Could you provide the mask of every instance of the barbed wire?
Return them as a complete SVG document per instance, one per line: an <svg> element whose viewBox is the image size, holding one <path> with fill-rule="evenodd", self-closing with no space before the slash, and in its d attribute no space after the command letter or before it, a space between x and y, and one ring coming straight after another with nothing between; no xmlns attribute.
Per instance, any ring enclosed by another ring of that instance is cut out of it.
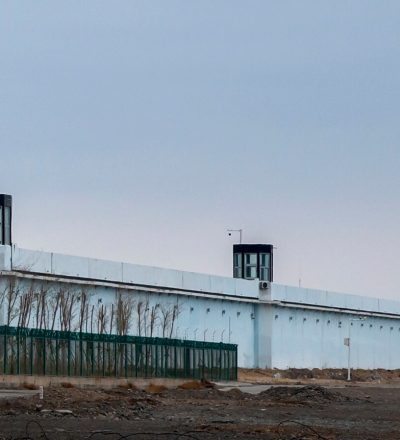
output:
<svg viewBox="0 0 400 440"><path fill-rule="evenodd" d="M107 430L108 431L94 431L85 437L81 437L85 440L98 440L105 437L111 437L115 440L128 440L137 437L142 437L155 438L160 437L178 440L182 439L201 440L199 436L204 437L204 435L213 435L213 433L203 430L191 430L183 432L175 431L165 431L161 432L149 431L137 431L125 434L120 432ZM288 419L280 422L276 425L276 431L278 436L277 440L304 440L312 438L319 440L329 440L329 438L325 437L314 428L306 423ZM42 424L36 420L31 420L26 423L25 430L25 435L21 437L1 437L0 440L51 440ZM288 425L294 425L299 428L298 432L292 433L284 432L284 427ZM35 433L32 432L35 425L39 432Z"/></svg>
<svg viewBox="0 0 400 440"><path fill-rule="evenodd" d="M279 422L277 426L278 436L278 440L288 440L288 436L282 432L284 426L289 424L296 425L302 430L300 431L290 437L290 440L305 440L306 430L308 433L308 439L310 434L315 438L319 440L330 440L327 438L320 434L316 429L305 423L294 420L284 420Z"/></svg>

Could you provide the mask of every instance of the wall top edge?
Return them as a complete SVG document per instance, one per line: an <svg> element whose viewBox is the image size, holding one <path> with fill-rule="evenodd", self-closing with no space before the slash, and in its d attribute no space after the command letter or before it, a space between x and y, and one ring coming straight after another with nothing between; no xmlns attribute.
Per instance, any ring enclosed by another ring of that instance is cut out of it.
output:
<svg viewBox="0 0 400 440"><path fill-rule="evenodd" d="M272 283L269 298L273 301L279 301L296 304L306 304L325 307L355 310L393 314L400 314L400 301L392 299L386 299L346 293L342 293L319 289L315 289L283 285Z"/></svg>
<svg viewBox="0 0 400 440"><path fill-rule="evenodd" d="M257 298L259 291L259 280L245 280L228 277L177 270L101 259L82 257L50 252L23 249L14 245L12 246L0 246L0 270L10 270L49 275L55 275L104 281L110 281L141 284L219 293L242 297L250 297ZM7 261L3 265L3 259Z"/></svg>

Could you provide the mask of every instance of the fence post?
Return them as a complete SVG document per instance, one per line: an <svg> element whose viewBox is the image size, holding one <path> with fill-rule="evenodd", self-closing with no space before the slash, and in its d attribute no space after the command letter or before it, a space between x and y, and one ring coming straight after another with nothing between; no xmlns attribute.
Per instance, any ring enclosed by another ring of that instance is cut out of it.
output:
<svg viewBox="0 0 400 440"><path fill-rule="evenodd" d="M236 347L235 356L235 366L234 375L236 381L238 377L238 351Z"/></svg>
<svg viewBox="0 0 400 440"><path fill-rule="evenodd" d="M67 373L69 377L71 374L71 338L69 334L68 333L68 338L67 355Z"/></svg>
<svg viewBox="0 0 400 440"><path fill-rule="evenodd" d="M205 379L205 342L203 342L203 357L202 355L203 359L201 360L203 360L202 365L202 379Z"/></svg>
<svg viewBox="0 0 400 440"><path fill-rule="evenodd" d="M43 375L46 375L46 339L45 335L42 339L43 343Z"/></svg>
<svg viewBox="0 0 400 440"><path fill-rule="evenodd" d="M174 377L177 378L177 348L176 343L175 341L174 350Z"/></svg>
<svg viewBox="0 0 400 440"><path fill-rule="evenodd" d="M114 374L116 378L118 375L117 357L117 343L115 339L114 341L114 367L115 372Z"/></svg>
<svg viewBox="0 0 400 440"><path fill-rule="evenodd" d="M102 346L102 374L104 378L105 375L105 344L104 339L103 337Z"/></svg>
<svg viewBox="0 0 400 440"><path fill-rule="evenodd" d="M4 345L3 362L3 370L4 374L6 374L7 368L7 350L8 352L7 345L7 327L5 327L4 330Z"/></svg>
<svg viewBox="0 0 400 440"><path fill-rule="evenodd" d="M31 332L30 337L30 374L32 375L34 374L33 369L34 362L33 355L34 351L33 350L33 336Z"/></svg>
<svg viewBox="0 0 400 440"><path fill-rule="evenodd" d="M93 338L93 334L91 334L91 339L92 337L91 344L92 349L91 354L91 369L92 377L94 374L94 365L95 355L94 357L95 350L95 346Z"/></svg>
<svg viewBox="0 0 400 440"><path fill-rule="evenodd" d="M124 346L124 360L125 378L129 377L128 376L128 343L125 343Z"/></svg>
<svg viewBox="0 0 400 440"><path fill-rule="evenodd" d="M220 343L219 356L219 378L217 379L221 380L222 378L222 343Z"/></svg>
<svg viewBox="0 0 400 440"><path fill-rule="evenodd" d="M79 334L80 342L80 367L79 365L80 376L83 376L83 348L82 333Z"/></svg>
<svg viewBox="0 0 400 440"><path fill-rule="evenodd" d="M58 376L59 370L59 337L57 332L56 336L55 347L55 372L56 376Z"/></svg>
<svg viewBox="0 0 400 440"><path fill-rule="evenodd" d="M20 373L20 334L18 329L17 334L17 359L16 372L18 376Z"/></svg>

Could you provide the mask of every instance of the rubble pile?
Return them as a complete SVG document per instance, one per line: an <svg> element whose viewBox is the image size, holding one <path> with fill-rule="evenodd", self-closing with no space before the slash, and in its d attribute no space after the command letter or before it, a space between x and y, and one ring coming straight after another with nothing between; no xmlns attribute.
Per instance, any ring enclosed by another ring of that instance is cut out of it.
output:
<svg viewBox="0 0 400 440"><path fill-rule="evenodd" d="M342 402L351 400L350 397L317 385L309 385L302 387L289 387L285 386L273 387L259 394L259 398L263 400L268 400L298 403L319 403L338 402Z"/></svg>
<svg viewBox="0 0 400 440"><path fill-rule="evenodd" d="M0 415L34 414L44 416L57 416L85 417L94 419L99 418L118 420L133 418L139 416L143 418L152 413L154 407L162 404L157 398L143 391L134 389L123 389L101 390L70 388L48 388L45 392L45 399L40 401L38 397L32 398L21 398L9 400L5 399L0 400Z"/></svg>

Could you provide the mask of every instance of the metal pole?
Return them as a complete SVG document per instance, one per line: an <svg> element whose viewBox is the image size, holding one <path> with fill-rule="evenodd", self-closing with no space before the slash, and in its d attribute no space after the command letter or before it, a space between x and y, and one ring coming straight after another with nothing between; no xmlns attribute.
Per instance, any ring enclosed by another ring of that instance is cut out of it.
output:
<svg viewBox="0 0 400 440"><path fill-rule="evenodd" d="M349 329L348 346L348 368L347 381L351 381L351 341L350 337L351 329L351 322L349 322Z"/></svg>

